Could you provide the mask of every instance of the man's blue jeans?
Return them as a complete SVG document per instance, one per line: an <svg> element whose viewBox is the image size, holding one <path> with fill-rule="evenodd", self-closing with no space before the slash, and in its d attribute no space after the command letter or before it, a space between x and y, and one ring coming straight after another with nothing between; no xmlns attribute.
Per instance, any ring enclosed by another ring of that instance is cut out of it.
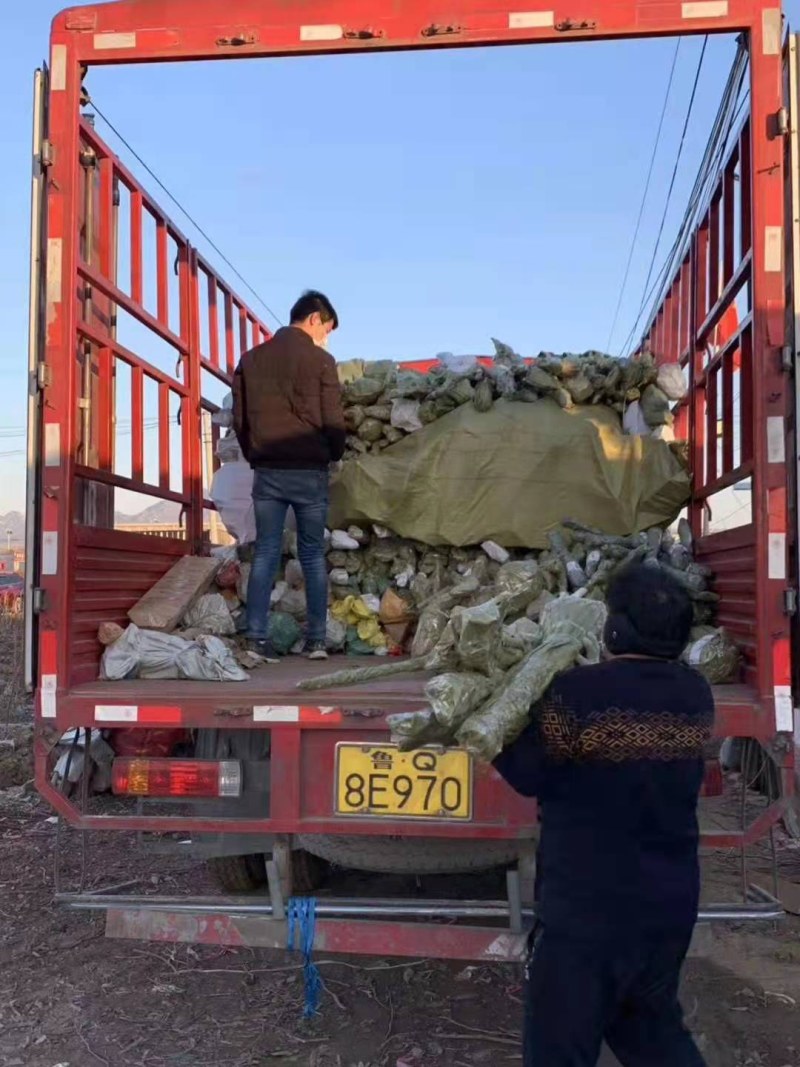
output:
<svg viewBox="0 0 800 1067"><path fill-rule="evenodd" d="M325 558L325 530L328 506L328 470L277 470L257 468L254 475L253 495L256 530L256 541L247 594L247 614L248 638L263 639L267 637L270 598L281 561L281 552L285 519L290 506L296 517L298 553L306 585L307 609L307 641L324 643L326 635L328 580Z"/></svg>

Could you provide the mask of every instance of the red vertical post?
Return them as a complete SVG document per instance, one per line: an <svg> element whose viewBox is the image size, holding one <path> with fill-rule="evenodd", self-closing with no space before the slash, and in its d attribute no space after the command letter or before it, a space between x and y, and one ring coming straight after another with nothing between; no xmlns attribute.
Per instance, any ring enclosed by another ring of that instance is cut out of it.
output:
<svg viewBox="0 0 800 1067"><path fill-rule="evenodd" d="M690 454L692 458L693 482L693 499L690 511L690 520L695 540L703 534L703 505L701 493L706 484L705 463L705 432L706 428L705 411L706 398L704 386L700 384L705 362L705 346L698 333L707 315L708 298L709 215L706 214L699 227L693 246L693 275L691 321L690 366Z"/></svg>
<svg viewBox="0 0 800 1067"><path fill-rule="evenodd" d="M169 311L169 288L168 273L169 269L168 256L168 233L165 221L161 218L156 218L157 290L157 318L168 330L170 326Z"/></svg>
<svg viewBox="0 0 800 1067"><path fill-rule="evenodd" d="M680 284L681 274L679 270L671 289L670 323L669 336L669 348L666 358L669 362L677 362L680 354L680 324L681 302L681 288Z"/></svg>
<svg viewBox="0 0 800 1067"><path fill-rule="evenodd" d="M218 306L218 285L214 276L208 273L207 280L208 284L209 330L209 356L212 366L219 369L219 329Z"/></svg>
<svg viewBox="0 0 800 1067"><path fill-rule="evenodd" d="M99 269L104 276L116 284L114 189L113 162L104 156L99 162L100 170L100 248ZM96 417L98 421L98 465L101 470L111 471L113 461L113 358L110 348L102 347L99 353L99 410ZM113 321L116 315L116 307L108 301L104 301L109 316L106 331L110 336L113 332Z"/></svg>
<svg viewBox="0 0 800 1067"><path fill-rule="evenodd" d="M237 305L239 320L239 338L240 344L239 353L241 357L249 348L248 335L248 319L246 309L241 305Z"/></svg>
<svg viewBox="0 0 800 1067"><path fill-rule="evenodd" d="M788 578L785 456L770 443L775 437L772 420L779 420L781 432L788 413L788 383L780 362L785 330L784 246L784 142L778 126L783 100L783 77L780 24L781 11L765 9L751 32L751 99L753 302L753 443L754 477L753 505L756 540L757 675L760 694L765 706L779 713L775 729L791 729L790 627L783 600Z"/></svg>
<svg viewBox="0 0 800 1067"><path fill-rule="evenodd" d="M740 352L741 364L739 384L740 392L740 429L741 451L740 464L752 463L754 451L754 385L752 327L748 325L742 333L740 340ZM755 504L755 490L753 490L754 502Z"/></svg>
<svg viewBox="0 0 800 1067"><path fill-rule="evenodd" d="M735 267L734 217L735 203L735 172L738 161L738 153L734 152L725 169L723 181L723 278L723 289L732 279Z"/></svg>
<svg viewBox="0 0 800 1067"><path fill-rule="evenodd" d="M225 334L226 368L229 373L233 373L237 363L234 340L233 311L233 301L231 293L227 291L225 293Z"/></svg>
<svg viewBox="0 0 800 1067"><path fill-rule="evenodd" d="M170 490L170 469L171 465L170 456L170 389L166 383L160 381L158 389L158 418L159 468L158 483L160 488L164 490Z"/></svg>
<svg viewBox="0 0 800 1067"><path fill-rule="evenodd" d="M720 201L721 193L718 188L714 194L710 210L709 245L708 257L709 263L709 289L708 298L709 310L715 306L719 298L721 290L720 281Z"/></svg>
<svg viewBox="0 0 800 1067"><path fill-rule="evenodd" d="M44 610L40 618L40 664L48 662L44 649L55 637L56 653L49 670L56 672L58 689L66 688L70 681L70 612L73 578L67 565L71 556L75 455L75 415L77 408L77 391L75 354L77 317L76 272L78 254L79 182L79 107L81 87L80 66L74 52L71 33L55 31L51 39L49 111L49 138L54 147L53 163L47 174L47 228L46 267L47 273L45 359L48 377L43 396L43 431L45 454L42 470L40 583L44 596Z"/></svg>
<svg viewBox="0 0 800 1067"><path fill-rule="evenodd" d="M193 420L192 397L183 395L180 402L181 450L181 493L188 502L184 516L187 536L191 544L196 532L193 527L193 505L191 472L194 441L196 434L196 426ZM180 336L188 350L182 361L181 380L191 394L191 322L190 301L191 279L190 247L182 239L178 239L178 263L180 318ZM202 533L202 519L200 525Z"/></svg>
<svg viewBox="0 0 800 1067"><path fill-rule="evenodd" d="M130 241L131 271L131 299L138 304L143 305L143 199L140 191L136 189L130 192L130 226L131 230Z"/></svg>
<svg viewBox="0 0 800 1067"><path fill-rule="evenodd" d="M197 254L191 246L187 246L187 271L188 291L187 314L189 350L186 360L186 383L189 395L186 403L189 413L184 431L188 436L184 436L184 484L187 488L190 501L187 517L187 540L193 552L201 552L203 536L203 476L201 378L199 277L200 271Z"/></svg>
<svg viewBox="0 0 800 1067"><path fill-rule="evenodd" d="M144 481L144 375L141 367L133 365L131 375L131 422L132 444L132 479L139 481Z"/></svg>
<svg viewBox="0 0 800 1067"><path fill-rule="evenodd" d="M734 358L741 348L740 341L735 350L726 353L720 372L720 377L722 389L722 469L720 473L726 474L734 469L734 409L733 386Z"/></svg>
<svg viewBox="0 0 800 1067"><path fill-rule="evenodd" d="M718 369L707 370L706 375L705 397L706 419L705 464L705 484L710 485L719 477L718 463L717 429L718 417Z"/></svg>
<svg viewBox="0 0 800 1067"><path fill-rule="evenodd" d="M752 118L748 118L742 130L739 142L740 174L741 187L740 192L741 216L740 225L742 252L743 257L752 249L752 189L751 142Z"/></svg>

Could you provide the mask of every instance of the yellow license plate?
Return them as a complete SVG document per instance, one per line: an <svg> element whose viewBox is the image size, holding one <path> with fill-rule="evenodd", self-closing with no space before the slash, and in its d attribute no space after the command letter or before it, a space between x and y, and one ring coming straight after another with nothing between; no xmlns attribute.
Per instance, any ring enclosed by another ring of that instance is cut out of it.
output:
<svg viewBox="0 0 800 1067"><path fill-rule="evenodd" d="M341 742L337 747L336 774L336 813L344 815L470 820L472 814L473 775L471 758L466 751L421 749L414 752L402 752L394 745L376 746Z"/></svg>

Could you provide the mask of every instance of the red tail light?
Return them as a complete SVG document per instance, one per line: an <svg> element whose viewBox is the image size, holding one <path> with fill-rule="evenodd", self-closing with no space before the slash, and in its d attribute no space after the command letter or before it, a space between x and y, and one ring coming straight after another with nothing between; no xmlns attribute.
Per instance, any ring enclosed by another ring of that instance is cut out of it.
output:
<svg viewBox="0 0 800 1067"><path fill-rule="evenodd" d="M711 760L706 760L705 765L704 779L701 790L701 796L719 796L723 794L724 790L724 783L722 771L719 761L716 759Z"/></svg>
<svg viewBox="0 0 800 1067"><path fill-rule="evenodd" d="M242 779L240 762L235 760L216 761L204 760L130 758L116 758L113 763L112 776L112 787L114 794L157 797L238 797L241 793Z"/></svg>

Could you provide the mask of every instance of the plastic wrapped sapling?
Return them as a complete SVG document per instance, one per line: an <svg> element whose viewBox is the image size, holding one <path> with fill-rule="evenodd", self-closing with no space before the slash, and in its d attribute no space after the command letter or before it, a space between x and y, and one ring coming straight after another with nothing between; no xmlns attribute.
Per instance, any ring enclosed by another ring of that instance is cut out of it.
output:
<svg viewBox="0 0 800 1067"><path fill-rule="evenodd" d="M488 761L493 760L505 746L517 738L528 722L532 705L541 698L556 675L568 669L576 663L583 646L583 636L577 628L568 624L563 630L557 628L544 639L541 645L527 656L518 667L509 674L505 683L496 696L470 716L457 731L457 742L478 758Z"/></svg>
<svg viewBox="0 0 800 1067"><path fill-rule="evenodd" d="M467 670L489 675L496 666L500 645L503 620L503 615L498 604L494 599L482 604L468 608L455 608L451 620L456 641L456 650L461 665Z"/></svg>

